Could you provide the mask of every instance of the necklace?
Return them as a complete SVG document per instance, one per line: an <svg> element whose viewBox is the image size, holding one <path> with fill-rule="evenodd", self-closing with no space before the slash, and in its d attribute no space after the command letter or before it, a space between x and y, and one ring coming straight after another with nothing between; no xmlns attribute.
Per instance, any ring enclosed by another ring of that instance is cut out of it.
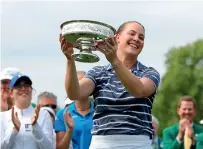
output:
<svg viewBox="0 0 203 149"><path fill-rule="evenodd" d="M76 107L78 111L86 111L90 109L90 105L87 109L80 109Z"/></svg>

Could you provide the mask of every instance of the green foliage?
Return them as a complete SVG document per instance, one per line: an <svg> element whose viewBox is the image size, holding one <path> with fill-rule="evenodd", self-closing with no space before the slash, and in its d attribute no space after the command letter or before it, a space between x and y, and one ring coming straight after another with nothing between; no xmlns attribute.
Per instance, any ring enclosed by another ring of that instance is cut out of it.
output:
<svg viewBox="0 0 203 149"><path fill-rule="evenodd" d="M200 39L191 44L190 44L176 48L172 48L166 55L166 60L165 62L167 71L162 78L159 91L155 101L153 105L153 114L159 119L160 125L158 133L161 137L163 129L179 121L177 114L177 105L180 97L184 95L188 95L193 97L196 101L197 105L197 113L195 118L195 122L199 124L199 122L203 117L203 39Z"/></svg>

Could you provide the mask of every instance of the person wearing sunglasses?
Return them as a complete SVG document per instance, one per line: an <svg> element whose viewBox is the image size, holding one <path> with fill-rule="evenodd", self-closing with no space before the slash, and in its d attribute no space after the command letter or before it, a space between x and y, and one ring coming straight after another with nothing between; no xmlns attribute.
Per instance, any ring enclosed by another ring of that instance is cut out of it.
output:
<svg viewBox="0 0 203 149"><path fill-rule="evenodd" d="M52 142L53 144L53 126L51 118L48 112L44 110L40 110L40 104L34 109L31 104L33 88L32 87L32 81L27 75L18 74L13 77L9 85L10 89L10 95L12 98L15 106L14 106L8 111L1 113L0 126L1 124L1 149L52 149L53 147Z"/></svg>
<svg viewBox="0 0 203 149"><path fill-rule="evenodd" d="M44 110L48 112L49 113L52 120L53 125L54 125L55 119L55 112L52 108L48 107L41 107L41 110ZM53 131L53 149L56 149L56 134L54 128Z"/></svg>
<svg viewBox="0 0 203 149"><path fill-rule="evenodd" d="M56 114L57 110L57 96L53 93L45 91L45 92L40 93L38 96L38 102L36 102L42 106L40 107L48 107L52 108L55 112Z"/></svg>

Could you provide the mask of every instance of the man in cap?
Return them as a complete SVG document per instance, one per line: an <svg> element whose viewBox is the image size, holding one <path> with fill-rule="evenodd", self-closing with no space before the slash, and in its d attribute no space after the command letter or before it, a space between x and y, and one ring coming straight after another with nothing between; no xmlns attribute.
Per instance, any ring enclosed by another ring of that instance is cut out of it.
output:
<svg viewBox="0 0 203 149"><path fill-rule="evenodd" d="M4 69L0 72L0 78L1 84L0 89L1 87L1 108L0 110L1 112L6 111L12 107L13 106L13 102L9 94L9 85L11 80L14 76L20 72L18 68L13 67L9 67Z"/></svg>

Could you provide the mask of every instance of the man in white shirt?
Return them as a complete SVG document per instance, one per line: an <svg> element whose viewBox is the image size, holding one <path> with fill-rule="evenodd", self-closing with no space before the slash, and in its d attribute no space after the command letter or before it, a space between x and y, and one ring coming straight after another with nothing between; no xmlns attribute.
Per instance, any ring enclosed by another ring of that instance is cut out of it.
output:
<svg viewBox="0 0 203 149"><path fill-rule="evenodd" d="M44 110L48 112L49 113L53 123L53 127L54 126L55 118L55 112L52 108L48 107L41 107L41 110ZM54 128L53 131L53 149L56 149L56 134Z"/></svg>
<svg viewBox="0 0 203 149"><path fill-rule="evenodd" d="M0 122L1 128L1 149L51 149L53 148L52 144L53 140L53 126L51 118L48 112L44 110L40 110L40 106L38 106L34 109L31 105L32 93L32 82L28 76L19 74L12 78L10 85L10 93L15 105L13 108L8 111L1 113L1 118Z"/></svg>

